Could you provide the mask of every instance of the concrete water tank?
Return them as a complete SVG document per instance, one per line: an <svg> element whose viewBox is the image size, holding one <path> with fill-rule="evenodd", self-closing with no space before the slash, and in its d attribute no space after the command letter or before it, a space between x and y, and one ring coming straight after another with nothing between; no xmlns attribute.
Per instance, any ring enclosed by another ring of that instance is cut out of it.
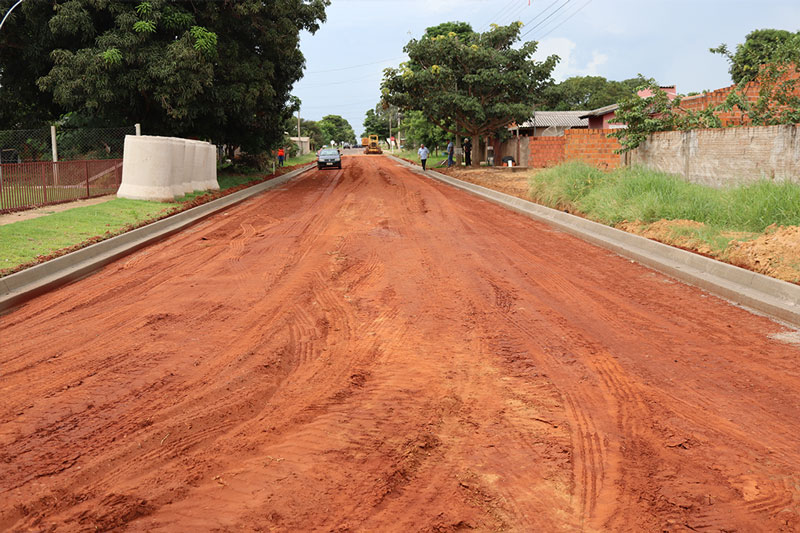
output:
<svg viewBox="0 0 800 533"><path fill-rule="evenodd" d="M175 152L173 144L163 137L126 135L124 143L122 181L117 193L118 198L135 199L157 201L172 201L175 196L175 189L173 181L173 159Z"/></svg>
<svg viewBox="0 0 800 533"><path fill-rule="evenodd" d="M194 183L194 170L195 172L194 161L196 148L196 144L193 140L184 140L185 144L183 163L183 183L184 187L183 192L186 194L191 193L195 190Z"/></svg>

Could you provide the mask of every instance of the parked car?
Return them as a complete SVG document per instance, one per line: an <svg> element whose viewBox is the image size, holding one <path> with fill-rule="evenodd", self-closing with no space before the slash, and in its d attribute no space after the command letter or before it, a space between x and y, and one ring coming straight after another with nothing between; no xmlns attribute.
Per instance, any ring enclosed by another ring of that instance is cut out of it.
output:
<svg viewBox="0 0 800 533"><path fill-rule="evenodd" d="M318 168L321 169L331 167L342 168L341 156L338 149L330 148L323 148L318 152L317 163Z"/></svg>

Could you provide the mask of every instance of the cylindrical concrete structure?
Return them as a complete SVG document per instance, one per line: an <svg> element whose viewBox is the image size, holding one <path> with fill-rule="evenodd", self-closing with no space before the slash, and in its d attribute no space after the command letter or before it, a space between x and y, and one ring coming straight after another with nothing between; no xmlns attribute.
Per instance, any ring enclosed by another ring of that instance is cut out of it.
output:
<svg viewBox="0 0 800 533"><path fill-rule="evenodd" d="M206 162L206 182L207 180L209 190L219 190L220 188L217 178L217 146L209 143L207 146L208 154Z"/></svg>
<svg viewBox="0 0 800 533"><path fill-rule="evenodd" d="M183 192L186 194L191 193L195 190L193 181L194 167L194 161L196 146L195 142L187 139L185 142L185 148L183 162L183 182L184 188Z"/></svg>
<svg viewBox="0 0 800 533"><path fill-rule="evenodd" d="M204 168L208 153L204 148L207 143L200 141L190 141L194 146L192 178L192 185L194 190L206 190L205 173Z"/></svg>
<svg viewBox="0 0 800 533"><path fill-rule="evenodd" d="M184 139L171 137L166 140L170 144L172 153L171 168L171 178L174 195L177 197L185 195L184 179L185 175L183 170L184 166L184 156L186 143Z"/></svg>
<svg viewBox="0 0 800 533"><path fill-rule="evenodd" d="M118 198L135 199L157 201L173 201L175 194L172 177L173 167L172 161L174 152L172 144L162 137L125 135L124 147L122 181L117 193Z"/></svg>

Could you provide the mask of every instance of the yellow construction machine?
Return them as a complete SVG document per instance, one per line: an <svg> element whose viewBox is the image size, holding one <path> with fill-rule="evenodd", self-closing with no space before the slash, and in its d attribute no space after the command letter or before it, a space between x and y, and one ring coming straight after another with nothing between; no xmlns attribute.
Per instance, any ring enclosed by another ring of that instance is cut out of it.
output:
<svg viewBox="0 0 800 533"><path fill-rule="evenodd" d="M369 140L365 150L365 154L382 154L382 150L379 143L379 139L378 135L369 135Z"/></svg>

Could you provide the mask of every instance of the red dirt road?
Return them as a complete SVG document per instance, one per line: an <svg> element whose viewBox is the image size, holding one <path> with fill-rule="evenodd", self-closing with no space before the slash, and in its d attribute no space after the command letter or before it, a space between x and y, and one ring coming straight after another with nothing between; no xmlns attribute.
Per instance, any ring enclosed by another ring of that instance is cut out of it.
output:
<svg viewBox="0 0 800 533"><path fill-rule="evenodd" d="M0 319L0 530L23 531L515 531L800 531L800 348L788 343L797 333L591 245L402 168L381 157L346 157L344 171L313 171L112 265L90 277L39 298Z"/></svg>

